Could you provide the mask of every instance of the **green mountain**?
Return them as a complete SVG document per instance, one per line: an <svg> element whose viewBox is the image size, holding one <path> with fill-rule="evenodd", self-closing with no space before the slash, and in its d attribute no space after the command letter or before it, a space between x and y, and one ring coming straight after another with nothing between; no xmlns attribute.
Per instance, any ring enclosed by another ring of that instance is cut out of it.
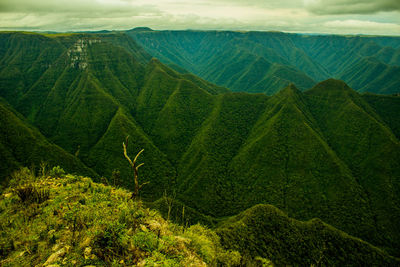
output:
<svg viewBox="0 0 400 267"><path fill-rule="evenodd" d="M21 120L36 127L48 141L77 156L84 165L112 182L119 177L119 185L132 189L132 171L122 152L122 143L129 135L128 154L133 156L144 147L144 153L137 159L145 164L139 171L139 182L151 182L141 189L142 198L165 211L163 195L174 198L178 206L187 211L186 219L193 223L197 221L214 225L224 218L235 215L257 204L272 204L296 220L309 220L316 217L337 228L383 249L392 255L398 255L399 249L400 169L398 160L400 152L398 113L399 96L361 95L339 80L326 80L303 92L292 83L272 96L264 94L233 93L186 72L181 73L152 58L134 40L124 33L49 34L1 33L0 94L20 114ZM249 41L267 43L269 34L275 36L266 52L281 63L273 63L260 57L248 57L250 68L269 67L275 78L289 69L293 80L303 81L304 88L308 82L297 75L300 65L281 68L285 62L306 56L315 70L322 67L311 60L320 56L304 49L291 50L282 45L287 42L296 47L306 46L315 37L284 34L273 34L214 32L222 44L226 39L252 37ZM185 42L191 42L188 48L195 59L200 43L210 38L210 47L214 44L208 32L168 32L172 37L192 33ZM282 85L283 76L276 80L264 76L259 84ZM258 82L251 72L243 72L237 80L244 85L246 79ZM20 164L30 165L30 150L23 150L28 159ZM179 37L173 42L165 43L165 48L179 45ZM5 166L5 172L10 173L18 164ZM173 55L184 60L185 49ZM345 37L331 38L336 42L347 42ZM273 57L272 51L281 46L280 54ZM228 74L225 67L213 72ZM364 42L362 38L349 38L353 42ZM138 34L150 34L148 30L139 30ZM204 49L210 57L216 51ZM264 50L255 44L254 51ZM167 32L153 31L161 36Z"/></svg>
<svg viewBox="0 0 400 267"><path fill-rule="evenodd" d="M0 71L1 75L0 86L2 95L49 139L71 153L76 153L85 164L103 176L110 177L114 170L120 170L125 186L132 186L127 182L130 171L122 154L122 142L128 134L133 143L128 146L128 152L132 154L144 148L143 160L149 162L140 170L150 183L143 192L153 197L160 196L173 180L175 171L165 154L158 149L143 129L147 129L153 123L152 112L159 112L168 98L177 88L169 86L173 84L183 84L181 91L187 86L209 95L228 91L189 74L180 75L154 61L149 62L150 58L132 39L123 34L72 34L48 35L13 33L5 33L0 35L5 46ZM165 86L165 92L157 85L167 80L171 82ZM143 128L135 120L146 122ZM150 91L157 88L157 92Z"/></svg>
<svg viewBox="0 0 400 267"><path fill-rule="evenodd" d="M351 67L346 69L340 76L342 80L350 80L349 85L355 88L359 88L359 92L372 92L382 94L393 94L399 92L400 84L400 79L397 78L400 77L400 64L395 66L386 64L372 57L365 57Z"/></svg>
<svg viewBox="0 0 400 267"><path fill-rule="evenodd" d="M61 165L67 170L71 172L76 172L97 177L98 175L92 170L87 167L76 157L67 152L60 147L51 143L34 127L29 124L26 119L12 108L4 100L0 98L0 112L2 115L0 119L0 160L2 163L0 167L0 182L4 183L4 179L10 175L12 171L23 166L29 166L33 164L38 168L43 161L52 166Z"/></svg>
<svg viewBox="0 0 400 267"><path fill-rule="evenodd" d="M394 177L399 177L399 163L396 159L400 157L399 141L388 126L384 123L369 105L343 82L329 80L306 92L314 116L318 121L329 145L345 163L350 169L355 180L364 190L371 214L379 234L377 238L386 239L385 243L397 242L391 238L399 232L392 223L399 221L399 181ZM382 235L382 230L392 232L389 236ZM374 172L379 168L380 172Z"/></svg>
<svg viewBox="0 0 400 267"><path fill-rule="evenodd" d="M321 36L283 33L277 32L240 32L218 31L155 31L134 29L126 32L151 54L172 67L178 66L217 84L229 87L234 91L257 92L264 92L271 95L293 82L302 90L310 88L317 82L333 77L341 79L351 85L356 91L390 94L399 92L398 68L400 67L400 37L342 36L325 35Z"/></svg>
<svg viewBox="0 0 400 267"><path fill-rule="evenodd" d="M387 126L359 95L340 82L329 79L303 94L292 85L270 98L261 95L225 95L219 96L222 100L230 96L230 100L217 105L185 153L178 168L179 199L203 213L216 217L232 215L259 203L270 203L282 209L296 219L307 220L317 217L347 232L383 246L396 241L399 209L397 176L400 169L397 160L400 151L398 140ZM382 213L389 214L384 219Z"/></svg>
<svg viewBox="0 0 400 267"><path fill-rule="evenodd" d="M226 248L235 249L241 251L243 257L253 259L259 256L269 259L277 266L309 266L313 265L332 266L398 266L399 260L391 257L383 251L363 241L353 237L328 225L317 219L315 219L305 222L298 221L291 218L281 211L270 205L258 205L251 208L234 217L227 219L216 231L221 238L221 242Z"/></svg>
<svg viewBox="0 0 400 267"><path fill-rule="evenodd" d="M397 96L385 96L370 94L364 94L362 96L380 117L390 128L399 140L400 138L400 117L396 115L400 113L400 98Z"/></svg>

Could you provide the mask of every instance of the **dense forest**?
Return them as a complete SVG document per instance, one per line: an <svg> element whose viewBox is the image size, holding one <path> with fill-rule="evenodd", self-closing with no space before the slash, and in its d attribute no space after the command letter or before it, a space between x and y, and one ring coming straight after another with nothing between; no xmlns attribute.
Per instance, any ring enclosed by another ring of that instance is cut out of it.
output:
<svg viewBox="0 0 400 267"><path fill-rule="evenodd" d="M349 36L295 34L277 32L243 32L221 31L153 31L148 28L138 28L126 32L131 36L150 53L173 68L181 72L189 71L205 79L220 85L229 87L232 91L259 92L264 92L271 95L291 83L295 83L298 88L302 90L308 89L316 83L332 77L343 80L356 91L384 94L399 93L400 82L398 78L400 74L400 44L399 37Z"/></svg>

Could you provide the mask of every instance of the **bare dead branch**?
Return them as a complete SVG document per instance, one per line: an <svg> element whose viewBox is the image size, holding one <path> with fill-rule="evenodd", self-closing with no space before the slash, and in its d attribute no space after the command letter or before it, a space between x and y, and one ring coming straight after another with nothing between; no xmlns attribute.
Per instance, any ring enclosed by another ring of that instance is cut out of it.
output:
<svg viewBox="0 0 400 267"><path fill-rule="evenodd" d="M144 165L144 163L139 164L136 168L136 170L140 169L138 168Z"/></svg>
<svg viewBox="0 0 400 267"><path fill-rule="evenodd" d="M139 186L139 190L145 185L151 183L148 181L146 182L145 182Z"/></svg>
<svg viewBox="0 0 400 267"><path fill-rule="evenodd" d="M140 152L138 152L133 161L132 161L130 157L128 156L127 151L128 140L129 136L127 136L125 142L122 143L124 156L128 161L132 168L134 172L134 185L135 183L134 191L132 194L132 199L134 199L138 196L139 192L140 189L145 185L149 183L150 182L146 182L142 184L139 187L138 176L138 171L139 167L143 166L145 164L143 163L136 165L136 162L139 156L144 150L143 148Z"/></svg>
<svg viewBox="0 0 400 267"><path fill-rule="evenodd" d="M136 162L136 161L139 156L144 150L143 148L136 156L134 159L134 162Z"/></svg>

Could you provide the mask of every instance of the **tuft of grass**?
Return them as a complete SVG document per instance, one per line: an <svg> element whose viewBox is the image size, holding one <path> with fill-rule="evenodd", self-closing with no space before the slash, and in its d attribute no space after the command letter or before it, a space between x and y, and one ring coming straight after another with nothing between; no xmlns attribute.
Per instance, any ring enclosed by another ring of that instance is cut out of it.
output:
<svg viewBox="0 0 400 267"><path fill-rule="evenodd" d="M13 190L18 196L22 202L30 202L39 204L45 201L50 198L49 197L50 193L49 190L43 189L38 189L32 184L27 184L29 185L19 187Z"/></svg>

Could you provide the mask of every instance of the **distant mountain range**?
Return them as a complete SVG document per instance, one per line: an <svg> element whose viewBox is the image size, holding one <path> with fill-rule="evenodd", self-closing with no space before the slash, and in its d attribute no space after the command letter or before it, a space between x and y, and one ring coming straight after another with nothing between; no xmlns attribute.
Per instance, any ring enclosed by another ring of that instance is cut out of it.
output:
<svg viewBox="0 0 400 267"><path fill-rule="evenodd" d="M291 83L295 83L298 88L302 90L308 89L316 83L329 78L335 78L343 80L357 91L384 94L400 93L400 37L345 36L292 34L279 32L243 32L221 31L153 31L147 28L138 28L126 32L131 36L153 56L179 71L186 70L217 84L228 87L233 91L256 92L263 92L271 95Z"/></svg>
<svg viewBox="0 0 400 267"><path fill-rule="evenodd" d="M0 174L3 180L20 165L39 164L43 159L77 173L97 177L110 177L115 169L121 172L122 186L133 188L129 165L122 153L122 143L129 134L128 153L133 155L144 148L140 161L146 163L140 170L140 180L151 182L142 189L142 197L147 201L156 201L164 195L176 195L176 200L194 211L190 222L195 222L202 216L218 222L224 218L235 215L257 204L272 204L296 220L309 220L316 217L350 234L363 239L397 257L400 247L400 119L400 97L358 93L341 80L330 79L313 84L333 74L349 73L364 61L396 69L394 56L387 56L381 59L364 57L362 47L391 45L392 39L373 37L307 36L278 33L188 32L157 32L144 29L125 33L38 34L14 32L0 33L0 107L3 115L0 120L0 159L4 159ZM353 82L373 86L383 74L378 66L371 79L354 76ZM277 93L271 96L260 93L233 92L186 72L182 68L208 78L212 81L242 91ZM377 92L397 93L390 84L399 84L400 76L392 75L392 81L387 80ZM169 64L172 68L152 57L145 49ZM227 52L233 47L238 47L235 53ZM262 78L255 77L267 68ZM274 39L266 48L266 39ZM246 88L256 84L266 87ZM205 74L207 64L211 70ZM346 45L355 49L345 50ZM236 40L225 44L228 39Z"/></svg>

